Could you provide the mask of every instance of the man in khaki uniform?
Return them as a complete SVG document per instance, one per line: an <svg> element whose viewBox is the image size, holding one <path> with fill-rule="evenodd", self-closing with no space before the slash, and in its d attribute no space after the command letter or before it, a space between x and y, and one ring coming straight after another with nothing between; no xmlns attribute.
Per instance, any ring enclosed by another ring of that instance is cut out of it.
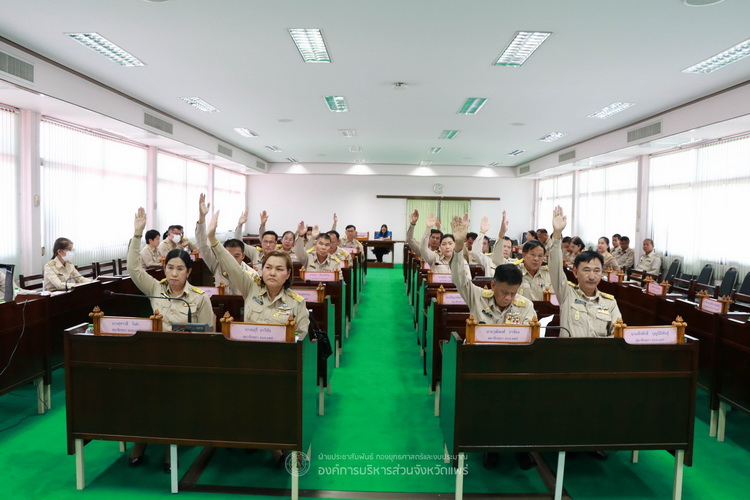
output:
<svg viewBox="0 0 750 500"><path fill-rule="evenodd" d="M169 252L175 249L179 249L187 251L190 253L197 250L197 246L184 237L184 233L183 226L179 225L171 225L168 229L168 234L167 239L164 239L159 245L157 249L161 257L165 257Z"/></svg>
<svg viewBox="0 0 750 500"><path fill-rule="evenodd" d="M621 236L619 239L619 245L612 253L621 269L629 269L633 267L635 261L634 256L634 250L629 247L629 237L625 236Z"/></svg>
<svg viewBox="0 0 750 500"><path fill-rule="evenodd" d="M337 257L342 264L341 265L343 268L344 263L351 268L353 261L351 254L347 251L339 247L340 240L340 236L338 232L334 230L332 230L325 233L330 237L331 243L329 250L329 254Z"/></svg>
<svg viewBox="0 0 750 500"><path fill-rule="evenodd" d="M406 240L410 248L419 258L423 258L421 254L421 245L414 237L414 231L419 218L419 214L417 210L415 210L410 216L410 224L407 230ZM439 229L431 229L431 230L428 242L428 247L432 252L437 253L442 233Z"/></svg>
<svg viewBox="0 0 750 500"><path fill-rule="evenodd" d="M603 258L596 252L585 251L576 256L573 272L579 282L579 286L567 281L563 265L563 258L560 244L563 230L567 222L561 207L557 206L554 211L552 243L549 259L551 279L560 305L560 324L570 331L561 330L561 337L602 337L612 335L612 325L621 315L615 299L612 295L600 292L597 287L601 280L603 269Z"/></svg>
<svg viewBox="0 0 750 500"><path fill-rule="evenodd" d="M544 245L537 240L529 240L524 245L522 251L522 259L513 263L521 271L523 279L519 293L528 299L540 301L544 299L544 292L548 287L554 293L548 267L542 265L546 251ZM496 247L492 257L493 263L497 266L510 263ZM500 231L497 242L503 241L509 224L504 210ZM483 225L480 230L488 230L490 225L483 220Z"/></svg>
<svg viewBox="0 0 750 500"><path fill-rule="evenodd" d="M341 260L337 257L329 253L331 242L331 237L327 234L320 234L315 242L314 246L306 251L304 247L304 238L307 228L302 221L297 230L298 237L294 246L294 252L299 258L303 268L307 271L326 272L339 270L341 266Z"/></svg>
<svg viewBox="0 0 750 500"><path fill-rule="evenodd" d="M357 233L355 225L347 225L345 229L345 238L339 242L339 245L344 248L356 248L358 253L363 253L363 247L361 243L357 238Z"/></svg>
<svg viewBox="0 0 750 500"><path fill-rule="evenodd" d="M642 271L652 274L661 274L662 261L660 256L654 252L654 245L652 239L644 239L642 247L644 252L634 269Z"/></svg>

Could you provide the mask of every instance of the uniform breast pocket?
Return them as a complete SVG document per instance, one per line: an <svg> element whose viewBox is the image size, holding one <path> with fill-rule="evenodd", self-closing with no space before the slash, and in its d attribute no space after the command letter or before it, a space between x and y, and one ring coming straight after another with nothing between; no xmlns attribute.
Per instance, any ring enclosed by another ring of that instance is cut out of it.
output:
<svg viewBox="0 0 750 500"><path fill-rule="evenodd" d="M574 303L571 307L571 314L569 320L579 324L586 324L587 320L588 313L586 305L582 304Z"/></svg>
<svg viewBox="0 0 750 500"><path fill-rule="evenodd" d="M250 322L261 322L264 309L264 305L260 304L253 300L246 302L245 310L246 320Z"/></svg>

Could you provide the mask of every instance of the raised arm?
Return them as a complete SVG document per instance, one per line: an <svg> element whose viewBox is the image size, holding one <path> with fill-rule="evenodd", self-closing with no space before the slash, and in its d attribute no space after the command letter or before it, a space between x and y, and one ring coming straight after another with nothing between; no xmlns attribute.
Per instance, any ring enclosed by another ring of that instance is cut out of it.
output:
<svg viewBox="0 0 750 500"><path fill-rule="evenodd" d="M336 231L338 219L336 212L333 215L333 225L332 223L331 231Z"/></svg>
<svg viewBox="0 0 750 500"><path fill-rule="evenodd" d="M414 237L414 232L417 222L419 218L419 214L417 210L413 210L415 211L410 214L410 223L407 229L406 238L407 243L417 256L417 257L421 257L421 249L419 244Z"/></svg>
<svg viewBox="0 0 750 500"><path fill-rule="evenodd" d="M564 215L561 207L557 206L553 212L553 226L552 243L549 254L549 270L552 287L556 294L560 305L566 300L569 289L567 285L567 278L564 269L564 262L561 245L562 233L567 224L567 219Z"/></svg>
<svg viewBox="0 0 750 500"><path fill-rule="evenodd" d="M493 264L496 266L502 265L508 263L504 256L503 249L503 242L507 232L509 226L509 222L507 219L506 212L507 211L503 210L501 224L497 240L493 248L492 259Z"/></svg>
<svg viewBox="0 0 750 500"><path fill-rule="evenodd" d="M216 211L208 225L207 232L208 241L212 252L222 269L226 272L231 283L245 296L253 292L254 288L257 284L251 276L242 269L231 255L220 243L216 237L216 228L220 211Z"/></svg>
<svg viewBox="0 0 750 500"><path fill-rule="evenodd" d="M264 209L260 214L259 236L262 236L266 231L266 224L268 220L268 215L267 213Z"/></svg>
<svg viewBox="0 0 750 500"><path fill-rule="evenodd" d="M140 246L147 219L145 210L140 206L135 216L134 225L134 233L129 246L127 257L127 267L132 280L144 295L158 295L160 286L158 281L148 274L141 265L140 258Z"/></svg>
<svg viewBox="0 0 750 500"><path fill-rule="evenodd" d="M206 234L206 226L205 217L209 210L210 204L205 204L205 194L201 193L199 197L199 216L195 231L197 247L204 262L211 272L213 274L215 274L219 267L218 261L210 248Z"/></svg>
<svg viewBox="0 0 750 500"><path fill-rule="evenodd" d="M469 305L473 302L471 298L473 284L467 275L465 268L466 264L461 251L463 247L469 225L468 213L462 218L457 216L452 219L451 224L452 233L456 243L452 257L450 261L450 267L452 279L464 301Z"/></svg>
<svg viewBox="0 0 750 500"><path fill-rule="evenodd" d="M436 214L430 214L427 218L425 230L422 239L420 247L421 254L421 258L431 266L434 265L437 259L435 253L429 247L429 239L431 232L431 230L437 222Z"/></svg>
<svg viewBox="0 0 750 500"><path fill-rule="evenodd" d="M305 241L304 239L306 234L307 228L303 220L299 222L297 229L297 233L293 249L294 254L295 254L303 267L307 266L309 254L305 251Z"/></svg>
<svg viewBox="0 0 750 500"><path fill-rule="evenodd" d="M234 238L242 241L242 228L247 220L248 211L246 208L241 214L238 220L234 235Z"/></svg>

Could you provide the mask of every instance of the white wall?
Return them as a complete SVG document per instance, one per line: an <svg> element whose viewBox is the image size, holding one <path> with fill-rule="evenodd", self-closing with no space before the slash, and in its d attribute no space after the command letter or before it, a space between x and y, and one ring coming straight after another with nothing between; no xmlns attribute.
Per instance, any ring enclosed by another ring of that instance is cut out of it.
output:
<svg viewBox="0 0 750 500"><path fill-rule="evenodd" d="M332 215L335 211L339 218L338 229L341 234L347 224L353 224L361 231L375 232L383 224L387 224L395 240L404 240L406 233L406 199L378 199L377 195L433 196L432 186L439 182L446 186L444 196L457 197L499 197L500 201L473 200L471 206L472 230L478 230L481 217L487 215L490 219L492 236L497 236L502 209L507 210L510 224L509 236L516 238L533 225L533 181L528 179L381 176L323 175L282 175L269 174L250 176L248 193L250 217L245 231L256 232L260 211L267 210L269 214L268 228L280 233L286 230L293 230L301 219L308 225L316 224L328 231L332 222ZM221 229L237 220L233 214L230 219L221 221ZM398 245L396 251L397 262L401 261L401 251ZM418 225L419 232L424 227L421 219Z"/></svg>

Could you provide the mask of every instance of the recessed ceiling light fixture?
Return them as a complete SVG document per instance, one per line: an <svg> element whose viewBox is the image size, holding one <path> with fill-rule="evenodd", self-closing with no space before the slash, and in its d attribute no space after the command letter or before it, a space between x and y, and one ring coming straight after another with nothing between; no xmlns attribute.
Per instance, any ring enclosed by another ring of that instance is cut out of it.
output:
<svg viewBox="0 0 750 500"><path fill-rule="evenodd" d="M443 130L443 131L439 137L439 139L453 139L461 132L458 130Z"/></svg>
<svg viewBox="0 0 750 500"><path fill-rule="evenodd" d="M283 152L283 150L275 146L270 145L266 145L265 147L273 152Z"/></svg>
<svg viewBox="0 0 750 500"><path fill-rule="evenodd" d="M422 166L430 166L432 163L432 161L421 160L419 165Z"/></svg>
<svg viewBox="0 0 750 500"><path fill-rule="evenodd" d="M487 101L487 98L467 98L463 106L459 109L458 114L473 115L477 113Z"/></svg>
<svg viewBox="0 0 750 500"><path fill-rule="evenodd" d="M549 32L541 32L519 31L494 64L498 66L503 66L516 67L521 66L544 41L553 33Z"/></svg>
<svg viewBox="0 0 750 500"><path fill-rule="evenodd" d="M344 97L342 96L325 96L324 99L330 111L337 112L348 112L348 106Z"/></svg>
<svg viewBox="0 0 750 500"><path fill-rule="evenodd" d="M437 154L441 152L442 151L442 147L430 147L427 152L430 154Z"/></svg>
<svg viewBox="0 0 750 500"><path fill-rule="evenodd" d="M507 157L508 156L510 156L512 157L520 155L524 153L526 151L524 150L518 150L518 149L508 153Z"/></svg>
<svg viewBox="0 0 750 500"><path fill-rule="evenodd" d="M621 102L615 102L599 110L587 115L587 117L594 118L604 119L609 117L626 109L635 105L635 103Z"/></svg>
<svg viewBox="0 0 750 500"><path fill-rule="evenodd" d="M285 158L291 163L295 164L299 163L297 159L290 157Z"/></svg>
<svg viewBox="0 0 750 500"><path fill-rule="evenodd" d="M708 74L740 60L750 55L750 38L718 54L682 71L684 73L697 73Z"/></svg>
<svg viewBox="0 0 750 500"><path fill-rule="evenodd" d="M355 159L354 162L356 164L364 164L366 163L366 159L362 158L358 158L360 159Z"/></svg>
<svg viewBox="0 0 750 500"><path fill-rule="evenodd" d="M97 52L112 61L123 66L130 67L141 67L145 64L134 56L121 48L109 40L94 32L90 33L66 33L67 36L77 41L83 45Z"/></svg>
<svg viewBox="0 0 750 500"><path fill-rule="evenodd" d="M502 165L500 162L490 162L492 163L488 163L487 166L492 167L498 167Z"/></svg>
<svg viewBox="0 0 750 500"><path fill-rule="evenodd" d="M362 152L362 148L359 146L349 146L348 148L349 152L358 153Z"/></svg>
<svg viewBox="0 0 750 500"><path fill-rule="evenodd" d="M552 142L561 138L567 135L566 133L556 132L552 132L539 139L539 141L544 142Z"/></svg>
<svg viewBox="0 0 750 500"><path fill-rule="evenodd" d="M179 99L193 107L201 111L210 113L219 112L219 110L199 97L180 97Z"/></svg>
<svg viewBox="0 0 750 500"><path fill-rule="evenodd" d="M305 63L331 63L331 59L326 46L320 29L288 29L290 35Z"/></svg>
<svg viewBox="0 0 750 500"><path fill-rule="evenodd" d="M354 129L338 129L338 132L344 137L353 137L357 136L357 131Z"/></svg>
<svg viewBox="0 0 750 500"><path fill-rule="evenodd" d="M258 134L246 128L241 128L237 127L239 128L234 128L235 133L236 132L240 135L247 138L253 138L258 137Z"/></svg>

